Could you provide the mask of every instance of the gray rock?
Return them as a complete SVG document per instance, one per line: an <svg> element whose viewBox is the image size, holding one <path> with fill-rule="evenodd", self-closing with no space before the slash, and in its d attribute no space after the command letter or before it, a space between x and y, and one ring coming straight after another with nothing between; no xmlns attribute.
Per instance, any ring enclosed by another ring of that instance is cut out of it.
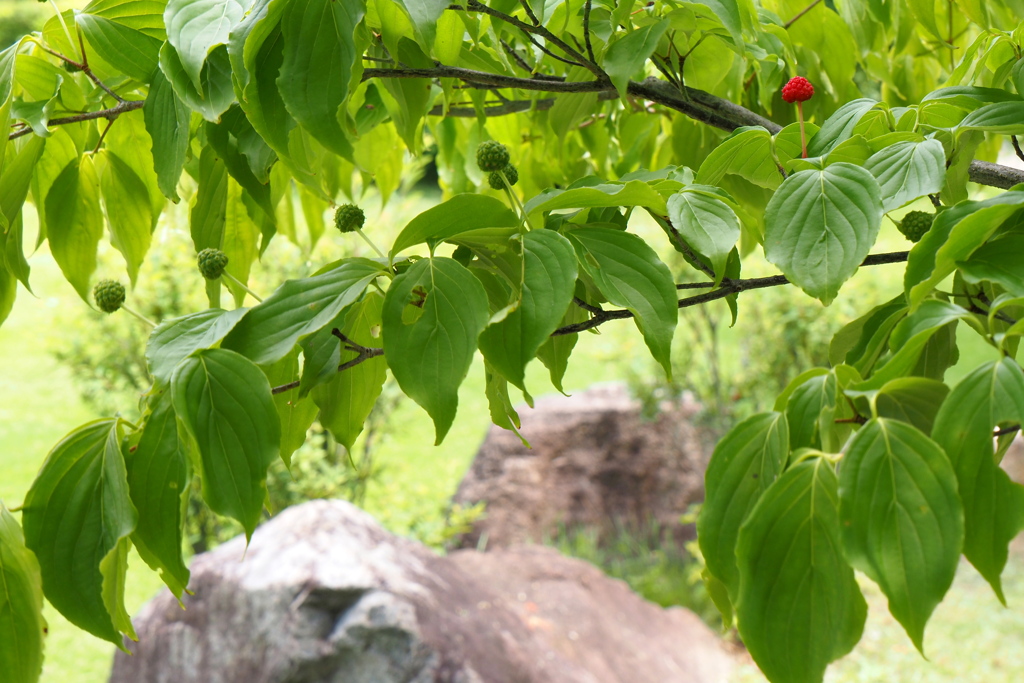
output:
<svg viewBox="0 0 1024 683"><path fill-rule="evenodd" d="M520 406L521 432L533 448L526 448L514 433L493 425L453 498L461 504L486 503L486 514L460 542L461 547L500 547L532 541L536 543L555 536L561 526L594 528L611 532L618 523L645 529L652 520L680 541L695 537L692 527L684 528L679 519L692 504L703 500L703 476L711 451L710 438L695 427L692 420L701 407L690 399L679 405L669 404L654 420L643 420L640 403L631 398L624 384L604 384L567 397L559 395L538 398L534 409Z"/></svg>
<svg viewBox="0 0 1024 683"><path fill-rule="evenodd" d="M733 661L715 637L692 613L649 604L587 563L565 558L548 548L526 547L485 554L465 550L442 558L423 546L387 533L368 515L344 501L317 501L288 509L257 530L247 550L241 537L196 558L184 611L167 591L145 606L134 621L140 642L129 644L135 655L116 654L111 683L555 683L656 682L701 683L726 680Z"/></svg>

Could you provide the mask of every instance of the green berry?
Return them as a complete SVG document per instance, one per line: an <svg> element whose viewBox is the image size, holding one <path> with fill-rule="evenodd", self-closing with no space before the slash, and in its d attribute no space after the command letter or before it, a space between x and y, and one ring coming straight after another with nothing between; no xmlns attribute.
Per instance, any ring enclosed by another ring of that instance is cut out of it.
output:
<svg viewBox="0 0 1024 683"><path fill-rule="evenodd" d="M68 62L63 62L63 69L68 73L75 73L83 71L83 68L77 64L75 64Z"/></svg>
<svg viewBox="0 0 1024 683"><path fill-rule="evenodd" d="M935 214L919 211L911 211L904 216L902 220L898 225L899 231L909 240L914 243L918 242L931 227L935 217Z"/></svg>
<svg viewBox="0 0 1024 683"><path fill-rule="evenodd" d="M124 286L116 280L103 280L98 282L93 291L95 301L99 309L104 312L110 314L120 309L124 303L126 298L126 291Z"/></svg>
<svg viewBox="0 0 1024 683"><path fill-rule="evenodd" d="M518 171L514 165L508 164L501 171L507 180L510 186L516 185L518 181ZM504 189L505 186L498 171L492 171L489 176L488 181L491 188L497 190Z"/></svg>
<svg viewBox="0 0 1024 683"><path fill-rule="evenodd" d="M206 248L199 252L197 259L198 267L203 277L209 280L216 280L222 276L228 263L228 258L224 252L218 249Z"/></svg>
<svg viewBox="0 0 1024 683"><path fill-rule="evenodd" d="M352 232L362 227L365 221L365 214L359 207L353 204L339 205L336 210L334 219L336 227L340 232L345 233Z"/></svg>
<svg viewBox="0 0 1024 683"><path fill-rule="evenodd" d="M478 146L476 155L478 167L485 172L491 172L501 170L509 164L510 158L507 148L499 142L493 140L489 140L482 143Z"/></svg>

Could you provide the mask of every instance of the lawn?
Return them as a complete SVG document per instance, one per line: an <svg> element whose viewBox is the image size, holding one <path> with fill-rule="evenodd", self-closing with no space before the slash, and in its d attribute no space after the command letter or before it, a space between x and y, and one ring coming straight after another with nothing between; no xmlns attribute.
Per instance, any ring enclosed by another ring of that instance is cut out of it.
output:
<svg viewBox="0 0 1024 683"><path fill-rule="evenodd" d="M1015 553L1007 570L1006 591L1011 609L1001 607L977 572L964 563L949 596L938 610L925 640L930 662L923 661L886 611L884 596L865 581L871 612L863 643L829 673L829 682L858 683L873 681L1024 681L1024 559ZM49 449L68 431L96 416L82 402L67 370L54 360L50 351L63 343L61 323L83 306L44 248L31 258L36 299L23 290L11 316L0 330L0 353L6 361L0 376L0 496L10 508L19 504ZM423 524L440 524L441 512L488 429L487 407L483 400L483 367L476 362L460 393L460 412L444 445L433 447L433 428L426 414L408 400L393 414L388 436L375 456L382 469L380 478L370 485L364 506L397 534L423 533ZM601 335L582 334L576 357L570 363L565 385L571 393L596 382L648 371L647 353L632 323L625 321L603 326ZM48 608L50 629L43 683L101 683L106 677L113 648L108 644L78 630ZM895 269L865 269L850 286L859 309L888 298L900 286ZM132 557L126 605L131 613L159 589L160 581L136 556ZM989 353L982 344L961 336L963 360L949 375L956 379ZM724 369L732 370L743 361L739 348L742 328L722 331ZM399 227L425 200L398 200L378 222ZM537 396L552 390L544 368L535 361L528 370L528 384ZM906 248L894 235L886 233L876 252ZM751 666L738 671L736 683L763 680ZM338 244L328 243L312 257L314 262L326 261ZM754 307L762 293L745 293L740 307ZM371 220L379 213L370 209Z"/></svg>

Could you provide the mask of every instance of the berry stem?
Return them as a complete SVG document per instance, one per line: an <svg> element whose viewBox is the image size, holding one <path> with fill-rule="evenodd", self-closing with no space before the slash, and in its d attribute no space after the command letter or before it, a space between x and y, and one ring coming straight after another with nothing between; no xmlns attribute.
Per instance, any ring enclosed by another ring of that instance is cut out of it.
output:
<svg viewBox="0 0 1024 683"><path fill-rule="evenodd" d="M375 243L369 238L365 234L361 229L357 227L355 231L377 254L381 259L387 259L387 257Z"/></svg>
<svg viewBox="0 0 1024 683"><path fill-rule="evenodd" d="M262 303L263 299L245 284L235 277L226 271L222 273L222 278L223 278L235 284L259 302Z"/></svg>
<svg viewBox="0 0 1024 683"><path fill-rule="evenodd" d="M150 320L138 312L126 305L122 304L121 309L132 315L143 323L147 325L152 328L157 327L156 323Z"/></svg>
<svg viewBox="0 0 1024 683"><path fill-rule="evenodd" d="M528 229L532 231L533 227L529 220L528 215L524 206L514 191L503 171L499 169L498 173L501 178L510 201L517 209L520 213L521 219L521 223L525 223Z"/></svg>
<svg viewBox="0 0 1024 683"><path fill-rule="evenodd" d="M802 108L802 101L797 101L798 117L800 128L802 151L802 158L806 159L808 154L807 150L804 119Z"/></svg>

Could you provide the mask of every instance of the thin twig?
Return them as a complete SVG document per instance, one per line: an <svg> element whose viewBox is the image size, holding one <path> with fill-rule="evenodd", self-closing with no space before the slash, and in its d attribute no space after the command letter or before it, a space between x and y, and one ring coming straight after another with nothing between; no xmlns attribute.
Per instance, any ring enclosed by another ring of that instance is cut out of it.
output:
<svg viewBox="0 0 1024 683"><path fill-rule="evenodd" d="M357 353L356 357L338 366L337 372L342 372L373 358L384 355L384 350L380 348L366 347L357 343L346 336L337 328L333 328L331 332L334 336L338 337L345 349ZM302 382L297 380L283 385L277 386L272 388L271 393L275 395L286 392L299 387Z"/></svg>
<svg viewBox="0 0 1024 683"><path fill-rule="evenodd" d="M508 44L504 39L500 39L500 43L505 51L515 62L519 67L527 72L532 74L533 70L530 66L517 51Z"/></svg>
<svg viewBox="0 0 1024 683"><path fill-rule="evenodd" d="M998 437L1020 431L1021 429L1021 425L1015 425L997 430L993 434L994 437Z"/></svg>
<svg viewBox="0 0 1024 683"><path fill-rule="evenodd" d="M99 137L99 138L93 150L94 155L97 151L98 152L108 132L116 119L116 117L111 117L107 119L107 123Z"/></svg>
<svg viewBox="0 0 1024 683"><path fill-rule="evenodd" d="M584 7L583 25L584 37L588 56L591 62L596 64L596 60L591 40L590 29L590 18L592 6L592 0L586 0Z"/></svg>
<svg viewBox="0 0 1024 683"><path fill-rule="evenodd" d="M821 0L814 0L810 4L795 15L788 21L783 26L784 29L788 29L798 20L809 12L821 2Z"/></svg>
<svg viewBox="0 0 1024 683"><path fill-rule="evenodd" d="M115 118L120 114L143 108L144 101L140 100L134 100L132 101L122 101L115 106L107 109L70 116L51 119L47 122L49 127L55 126L66 125L90 120ZM12 140L32 132L30 127L10 134L7 139Z"/></svg>
<svg viewBox="0 0 1024 683"><path fill-rule="evenodd" d="M721 287L713 291L678 300L679 309L700 305L746 291L790 284L786 276L778 275L744 280L724 280ZM588 320L560 328L553 332L551 336L559 336L576 333L592 329L610 320L631 318L634 314L628 310L602 310ZM869 266L906 262L909 252L893 252L868 256L860 265Z"/></svg>
<svg viewBox="0 0 1024 683"><path fill-rule="evenodd" d="M1015 135L1011 135L1011 142L1014 150L1018 158L1022 161L1024 161L1024 152L1021 148Z"/></svg>

